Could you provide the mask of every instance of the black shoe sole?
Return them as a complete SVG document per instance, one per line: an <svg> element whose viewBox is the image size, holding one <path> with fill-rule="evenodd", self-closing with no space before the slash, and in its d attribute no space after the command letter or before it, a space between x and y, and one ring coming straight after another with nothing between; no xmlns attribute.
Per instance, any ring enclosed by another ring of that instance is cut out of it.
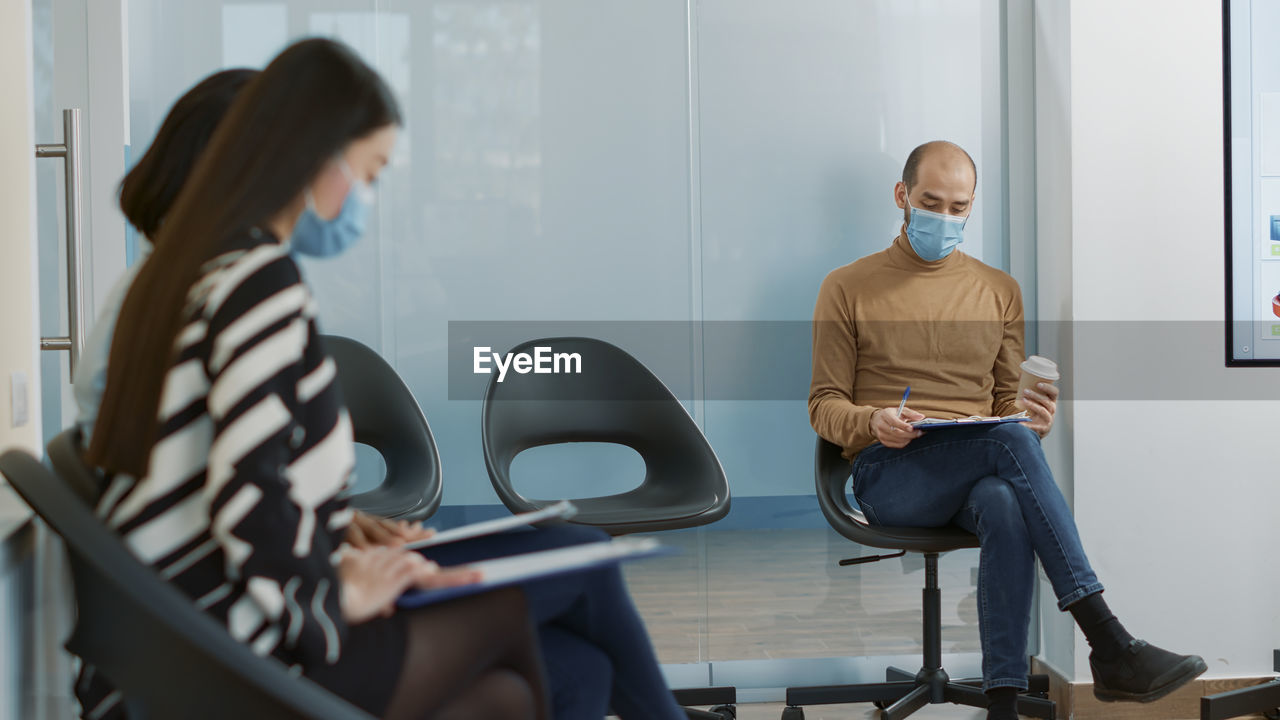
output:
<svg viewBox="0 0 1280 720"><path fill-rule="evenodd" d="M1182 665L1186 666L1184 670L1164 685L1145 693L1133 693L1125 691L1111 690L1100 686L1095 683L1093 691L1095 698L1103 702L1130 702L1149 703L1163 698L1197 677L1207 670L1207 664L1199 657L1193 656L1183 661Z"/></svg>

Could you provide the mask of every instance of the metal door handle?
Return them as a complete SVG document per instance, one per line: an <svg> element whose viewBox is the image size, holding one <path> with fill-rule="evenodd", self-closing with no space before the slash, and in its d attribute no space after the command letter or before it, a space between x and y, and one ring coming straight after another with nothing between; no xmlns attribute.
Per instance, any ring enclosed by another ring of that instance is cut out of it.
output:
<svg viewBox="0 0 1280 720"><path fill-rule="evenodd" d="M63 158L65 169L66 240L68 298L68 336L41 337L41 349L55 351L68 350L70 355L70 373L73 378L83 346L85 335L83 248L82 226L81 139L81 111L78 107L63 110L64 141L60 144L37 144L35 150L37 158Z"/></svg>

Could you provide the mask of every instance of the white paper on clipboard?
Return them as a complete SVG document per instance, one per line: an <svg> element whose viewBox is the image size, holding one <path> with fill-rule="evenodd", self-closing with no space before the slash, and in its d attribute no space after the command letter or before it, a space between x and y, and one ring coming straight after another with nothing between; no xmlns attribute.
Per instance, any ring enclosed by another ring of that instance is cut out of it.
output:
<svg viewBox="0 0 1280 720"><path fill-rule="evenodd" d="M643 558L674 554L675 548L661 545L656 539L631 537L603 541L497 558L464 565L481 573L481 580L473 584L430 590L409 590L396 601L399 608L413 608L529 581L541 580Z"/></svg>
<svg viewBox="0 0 1280 720"><path fill-rule="evenodd" d="M569 500L563 500L538 510L487 521L474 523L439 532L429 538L408 543L403 546L408 549L420 549L487 535L496 534L521 527L543 523L554 520L568 520L577 514L577 508Z"/></svg>

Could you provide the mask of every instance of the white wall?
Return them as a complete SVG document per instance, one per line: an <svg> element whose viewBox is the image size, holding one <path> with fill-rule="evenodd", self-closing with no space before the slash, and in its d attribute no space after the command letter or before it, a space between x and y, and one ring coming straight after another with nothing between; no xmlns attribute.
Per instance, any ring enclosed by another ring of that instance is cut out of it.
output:
<svg viewBox="0 0 1280 720"><path fill-rule="evenodd" d="M0 96L6 99L0 106L0 452L16 446L35 452L41 448L37 317L34 198L34 146L30 3L8 2L0 5ZM22 570L21 551L7 540L20 504L7 488L0 488L0 625L0 720L30 715L24 711L23 666L30 663L30 649L21 636L24 618L20 613L29 594L29 572ZM23 427L12 426L10 378L15 371L27 374L29 418Z"/></svg>
<svg viewBox="0 0 1280 720"><path fill-rule="evenodd" d="M1107 321L1205 321L1157 352L1146 336L1113 334L1105 356L1116 362L1165 362L1175 355L1190 369L1182 381L1210 399L1244 377L1261 388L1280 384L1280 370L1225 369L1221 335L1202 338L1196 332L1224 318L1221 38L1220 4L1196 0L1077 0L1069 4L1069 26L1052 29L1052 41L1070 44L1069 88L1041 83L1037 89L1039 106L1066 108L1070 185L1041 185L1039 206L1069 205L1069 268L1041 266L1041 270L1070 284L1050 290L1075 321L1073 359L1099 356L1088 337ZM1274 510L1280 503L1274 425L1280 405L1274 401L1145 399L1110 401L1084 394L1074 402L1070 490L1084 545L1107 590L1106 599L1134 634L1175 650L1201 654L1210 665L1209 677L1270 675L1272 648L1280 646L1279 577L1274 573L1276 541L1280 536ZM1081 363L1073 378L1078 389L1104 381L1108 368ZM1075 632L1075 679L1089 682L1086 645ZM1062 161L1051 148L1037 163ZM1047 656L1064 656L1060 643L1045 650ZM1041 2L1037 10L1053 4L1061 22L1064 4ZM1042 275L1042 314L1050 307Z"/></svg>
<svg viewBox="0 0 1280 720"><path fill-rule="evenodd" d="M21 446L38 453L40 446L40 423L38 342L34 200L34 139L31 58L31 22L29 2L4 3L0 11L0 67L6 68L0 75L0 96L6 99L0 106L0 259L0 365L0 451L12 446ZM11 373L22 372L27 376L29 419L21 428L12 426L10 387Z"/></svg>

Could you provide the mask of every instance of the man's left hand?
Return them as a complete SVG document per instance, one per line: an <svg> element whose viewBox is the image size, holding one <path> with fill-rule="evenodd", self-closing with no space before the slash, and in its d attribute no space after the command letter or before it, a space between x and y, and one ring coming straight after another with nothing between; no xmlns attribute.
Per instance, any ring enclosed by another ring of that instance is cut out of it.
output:
<svg viewBox="0 0 1280 720"><path fill-rule="evenodd" d="M1059 394L1059 389L1051 383L1038 383L1035 387L1025 390L1021 399L1031 419L1026 425L1042 438L1046 436L1052 428L1056 411L1056 404Z"/></svg>

